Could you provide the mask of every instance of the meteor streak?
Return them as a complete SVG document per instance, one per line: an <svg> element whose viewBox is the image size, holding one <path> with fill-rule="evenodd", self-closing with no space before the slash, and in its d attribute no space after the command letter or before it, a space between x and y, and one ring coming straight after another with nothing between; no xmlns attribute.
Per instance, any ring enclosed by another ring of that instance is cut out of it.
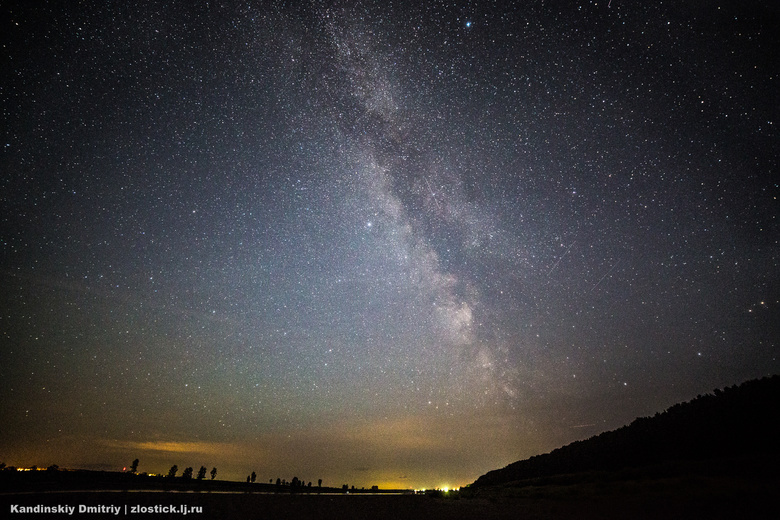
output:
<svg viewBox="0 0 780 520"><path fill-rule="evenodd" d="M597 288L600 284L614 269L620 262L622 260L618 260L597 283L593 286L589 292L590 293Z"/></svg>

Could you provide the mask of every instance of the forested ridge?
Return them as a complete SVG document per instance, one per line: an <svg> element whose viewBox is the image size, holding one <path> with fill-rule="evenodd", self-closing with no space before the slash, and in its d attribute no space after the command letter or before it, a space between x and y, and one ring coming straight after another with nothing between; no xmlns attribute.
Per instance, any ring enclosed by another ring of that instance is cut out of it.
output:
<svg viewBox="0 0 780 520"><path fill-rule="evenodd" d="M715 391L711 394L701 395L688 402L680 403L652 417L637 418L629 425L581 441L577 441L547 453L513 463L501 469L491 471L479 478L471 487L476 487L565 474L596 471L610 471L666 462L730 459L749 456L776 454L780 451L780 423L778 411L780 400L780 376L776 375Z"/></svg>

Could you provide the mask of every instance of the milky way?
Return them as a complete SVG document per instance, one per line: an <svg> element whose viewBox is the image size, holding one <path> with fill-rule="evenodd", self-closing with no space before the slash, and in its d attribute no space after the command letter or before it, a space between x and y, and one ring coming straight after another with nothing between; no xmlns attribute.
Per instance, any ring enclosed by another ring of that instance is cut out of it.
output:
<svg viewBox="0 0 780 520"><path fill-rule="evenodd" d="M4 4L2 100L2 332L0 457L8 464L120 469L138 456L141 471L165 473L170 466L218 466L221 478L323 478L325 485L424 487L466 484L491 469L621 425L707 391L778 372L777 80L778 10L767 2L728 2L698 6L614 2L307 3L260 2L43 5Z"/></svg>

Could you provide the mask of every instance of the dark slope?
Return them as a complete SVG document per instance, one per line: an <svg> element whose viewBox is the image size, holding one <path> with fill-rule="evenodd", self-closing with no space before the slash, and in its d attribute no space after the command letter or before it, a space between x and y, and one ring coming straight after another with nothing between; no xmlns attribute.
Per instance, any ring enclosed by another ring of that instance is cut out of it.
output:
<svg viewBox="0 0 780 520"><path fill-rule="evenodd" d="M610 471L664 462L716 460L749 456L777 454L780 450L780 375L751 381L696 398L689 402L678 404L655 416L635 419L630 425L561 447L549 453L513 463L502 469L491 471L479 478L471 487L487 486L528 479L558 475L594 471Z"/></svg>

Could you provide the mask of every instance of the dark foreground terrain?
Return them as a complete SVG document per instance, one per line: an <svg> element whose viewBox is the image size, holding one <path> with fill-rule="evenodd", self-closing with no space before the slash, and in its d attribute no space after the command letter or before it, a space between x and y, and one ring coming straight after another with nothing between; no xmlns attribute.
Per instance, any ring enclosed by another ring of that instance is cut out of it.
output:
<svg viewBox="0 0 780 520"><path fill-rule="evenodd" d="M0 518L40 517L55 518L104 518L121 516L154 518L279 519L345 520L352 519L585 519L780 519L780 431L777 426L775 408L780 396L780 377L776 376L736 386L677 405L654 417L637 419L631 425L492 471L459 492L432 492L427 495L397 494L343 493L333 488L297 488L267 484L158 477L115 472L59 471L55 466L46 471L0 471Z"/></svg>
<svg viewBox="0 0 780 520"><path fill-rule="evenodd" d="M695 475L634 480L599 480L585 482L482 488L476 493L451 493L438 496L413 495L273 494L225 492L141 491L46 491L0 493L0 518L104 518L129 517L152 518L180 518L185 516L181 506L187 506L186 518L221 519L304 519L321 520L372 519L426 519L685 519L780 518L779 498L780 480ZM47 506L68 506L74 508L71 517L66 512L41 515L14 513L14 505L19 512L24 507ZM97 513L83 509L112 506L113 512ZM176 507L175 512L162 512L164 507Z"/></svg>

